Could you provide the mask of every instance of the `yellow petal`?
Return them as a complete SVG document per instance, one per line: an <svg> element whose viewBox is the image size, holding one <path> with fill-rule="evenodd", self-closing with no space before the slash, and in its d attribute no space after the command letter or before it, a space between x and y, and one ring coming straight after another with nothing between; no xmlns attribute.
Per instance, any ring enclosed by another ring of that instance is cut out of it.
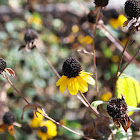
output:
<svg viewBox="0 0 140 140"><path fill-rule="evenodd" d="M82 79L86 81L88 83L92 85L96 84L95 83L95 80L89 75L84 75L86 76L82 76Z"/></svg>
<svg viewBox="0 0 140 140"><path fill-rule="evenodd" d="M90 75L94 75L92 74L87 72L81 71L79 75L82 77L83 76Z"/></svg>
<svg viewBox="0 0 140 140"><path fill-rule="evenodd" d="M63 82L67 77L63 75L58 81L57 80L56 86L58 86L62 83L60 82Z"/></svg>
<svg viewBox="0 0 140 140"><path fill-rule="evenodd" d="M76 78L79 84L79 92L80 90L83 94L84 93L88 91L88 87L87 82L83 80L80 76L77 76Z"/></svg>
<svg viewBox="0 0 140 140"><path fill-rule="evenodd" d="M77 80L77 79L72 77L72 78L69 79L68 85L68 89L70 93L70 94L75 95L76 95L79 89L79 84Z"/></svg>
<svg viewBox="0 0 140 140"><path fill-rule="evenodd" d="M63 78L63 80L60 85L60 90L63 94L68 84L69 78L68 79L65 75L66 78Z"/></svg>

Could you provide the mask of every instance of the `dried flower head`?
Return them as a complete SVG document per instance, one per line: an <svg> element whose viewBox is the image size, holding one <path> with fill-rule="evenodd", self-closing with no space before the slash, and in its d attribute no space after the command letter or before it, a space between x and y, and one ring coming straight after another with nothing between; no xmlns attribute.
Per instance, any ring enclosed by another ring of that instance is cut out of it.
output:
<svg viewBox="0 0 140 140"><path fill-rule="evenodd" d="M104 7L108 5L109 0L95 0L94 2L96 6L99 6Z"/></svg>
<svg viewBox="0 0 140 140"><path fill-rule="evenodd" d="M108 114L112 117L115 125L117 129L120 127L120 123L126 132L127 132L127 130L130 126L131 125L131 121L127 113L127 105L125 101L124 97L122 94L122 99L118 98L111 98L108 103L107 106L107 110Z"/></svg>
<svg viewBox="0 0 140 140"><path fill-rule="evenodd" d="M3 117L3 123L5 124L12 125L16 120L15 115L10 111L8 111L8 113L7 111Z"/></svg>
<svg viewBox="0 0 140 140"><path fill-rule="evenodd" d="M15 75L14 71L10 68L7 68L7 66L6 61L2 58L0 58L0 74L4 75L2 76L5 77L5 73L3 72L5 72L11 76L14 77Z"/></svg>
<svg viewBox="0 0 140 140"><path fill-rule="evenodd" d="M126 15L130 18L130 19L139 17L140 13L140 11L139 4L137 0L127 0L125 3L125 9L124 7Z"/></svg>
<svg viewBox="0 0 140 140"><path fill-rule="evenodd" d="M28 29L25 33L24 39L25 43L25 45L21 45L19 48L20 51L22 49L25 48L27 52L28 52L36 47L37 42L38 38L38 36L37 32L31 29Z"/></svg>
<svg viewBox="0 0 140 140"><path fill-rule="evenodd" d="M3 117L3 124L0 125L0 132L4 132L8 126L8 132L12 135L14 135L15 131L13 123L16 121L15 115L10 111L9 111L5 113Z"/></svg>
<svg viewBox="0 0 140 140"><path fill-rule="evenodd" d="M136 0L127 0L125 3L125 12L128 17L128 20L124 22L124 28L126 26L128 28L136 27L137 31L140 24L140 1Z"/></svg>

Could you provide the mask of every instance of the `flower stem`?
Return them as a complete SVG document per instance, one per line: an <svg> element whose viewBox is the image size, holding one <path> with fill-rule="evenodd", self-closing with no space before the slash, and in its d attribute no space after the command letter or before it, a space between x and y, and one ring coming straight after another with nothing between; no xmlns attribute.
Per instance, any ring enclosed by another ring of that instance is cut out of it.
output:
<svg viewBox="0 0 140 140"><path fill-rule="evenodd" d="M74 130L71 129L56 121L50 117L44 112L46 111L43 111L43 114L37 111L39 113L47 119L51 120L53 122L57 125L58 125L71 132L85 139L90 140L94 140L94 139L84 136L79 133L74 131Z"/></svg>
<svg viewBox="0 0 140 140"><path fill-rule="evenodd" d="M114 87L113 91L114 89L113 94L113 98L115 95L116 82L118 77L118 75L117 77L121 64L123 59L124 53L131 38L133 33L134 32L136 27L133 27L127 41L121 55L120 59L117 70L115 77Z"/></svg>
<svg viewBox="0 0 140 140"><path fill-rule="evenodd" d="M38 47L36 47L38 51L44 59L49 65L59 79L60 77L60 76L51 63L47 58L46 56L45 58L45 56Z"/></svg>
<svg viewBox="0 0 140 140"><path fill-rule="evenodd" d="M87 104L88 106L92 111L95 115L97 117L101 116L100 115L98 111L91 106L91 105L85 97L82 92L79 92L81 96ZM86 105L86 107L87 107L87 106Z"/></svg>
<svg viewBox="0 0 140 140"><path fill-rule="evenodd" d="M10 84L15 90L24 100L28 105L29 103L25 97L21 94L13 84L8 77L4 74L3 77L5 77Z"/></svg>
<svg viewBox="0 0 140 140"><path fill-rule="evenodd" d="M119 75L118 74L118 78L124 71L127 67L136 57L140 52L140 46L136 53L133 57L126 65L121 71Z"/></svg>

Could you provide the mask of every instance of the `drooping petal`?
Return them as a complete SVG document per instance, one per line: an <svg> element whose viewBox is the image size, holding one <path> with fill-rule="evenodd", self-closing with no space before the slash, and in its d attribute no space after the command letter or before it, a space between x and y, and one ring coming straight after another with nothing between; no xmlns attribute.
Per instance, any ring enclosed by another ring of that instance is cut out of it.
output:
<svg viewBox="0 0 140 140"><path fill-rule="evenodd" d="M95 83L95 80L89 75L93 75L91 73L87 73L82 71L80 74L80 75L82 78L84 80L88 83L92 85L96 84Z"/></svg>
<svg viewBox="0 0 140 140"><path fill-rule="evenodd" d="M60 85L60 90L63 94L68 84L69 78L65 77L67 78L64 78Z"/></svg>
<svg viewBox="0 0 140 140"><path fill-rule="evenodd" d="M75 95L76 95L79 89L79 84L76 78L73 77L69 79L68 85L68 89L70 93L70 94Z"/></svg>
<svg viewBox="0 0 140 140"><path fill-rule="evenodd" d="M63 75L58 81L57 80L56 86L58 86L62 83L60 82L64 82L65 79L67 79L67 77Z"/></svg>
<svg viewBox="0 0 140 140"><path fill-rule="evenodd" d="M79 92L80 90L83 94L84 93L88 91L88 86L87 82L83 80L80 76L77 76L76 78L79 84Z"/></svg>

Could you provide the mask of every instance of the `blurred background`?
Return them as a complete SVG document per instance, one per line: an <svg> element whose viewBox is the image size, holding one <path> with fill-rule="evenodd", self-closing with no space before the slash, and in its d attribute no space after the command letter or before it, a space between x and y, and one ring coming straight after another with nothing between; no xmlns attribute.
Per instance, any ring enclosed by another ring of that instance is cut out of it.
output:
<svg viewBox="0 0 140 140"><path fill-rule="evenodd" d="M88 72L94 73L93 64L93 56L82 52L81 50L85 50L88 52L92 52L92 41L93 41L90 28L90 24L88 21L86 12L95 9L95 6L92 0L0 0L0 58L5 59L8 68L12 68L16 74L15 78L10 78L16 87L29 101L38 103L44 107L49 116L62 123L70 128L83 134L86 133L87 128L91 128L96 132L92 133L92 138L101 139L107 139L111 132L100 124L97 129L93 127L95 122L100 120L92 120L96 117L90 113L75 96L71 96L66 90L64 94L60 93L59 89L55 84L58 79L57 77L43 58L36 48L35 48L28 52L24 49L18 51L19 47L24 44L24 37L25 31L29 28L33 29L38 32L40 42L38 47L39 47L44 55L48 58L60 75L62 75L62 67L63 63L68 57L72 56L78 60L81 64L83 69ZM101 100L107 101L111 98L111 94L113 90L113 79L116 73L119 59L121 52L119 48L115 45L105 33L103 27L99 27L97 30L97 35L95 39L95 43L97 63L97 69L100 92L99 96ZM124 6L125 0L117 1L119 0L110 0L108 6L101 11L101 17L107 29L115 38L119 39L122 46L126 43L130 31L123 27L123 22L127 20L127 18L124 12ZM2 117L6 111L10 110L16 115L16 121L20 124L26 123L29 124L31 120L28 115L30 110L26 111L22 122L21 119L22 110L25 104L22 98L19 97L13 89L1 75L0 80L0 121L2 125ZM140 82L140 72L139 68L140 54L133 63L131 63L124 73L136 79ZM36 140L37 131L35 130L30 134L27 133L19 127L15 127L15 135L18 140ZM80 137L68 131L58 127L57 132L58 133L54 140L73 140L80 139ZM133 56L140 44L140 36L139 32L135 32L128 47L129 54ZM95 86L89 86L89 92L84 94L91 104L92 101L97 100ZM7 132L0 134L0 139L5 140L10 140L15 139ZM134 138L140 135L139 126L140 128L139 119L136 112L132 115L137 117L137 128ZM102 113L107 115L106 109L106 105L102 105L101 108ZM124 65L129 60L127 55L125 55L123 63ZM98 134L96 129L100 132Z"/></svg>

